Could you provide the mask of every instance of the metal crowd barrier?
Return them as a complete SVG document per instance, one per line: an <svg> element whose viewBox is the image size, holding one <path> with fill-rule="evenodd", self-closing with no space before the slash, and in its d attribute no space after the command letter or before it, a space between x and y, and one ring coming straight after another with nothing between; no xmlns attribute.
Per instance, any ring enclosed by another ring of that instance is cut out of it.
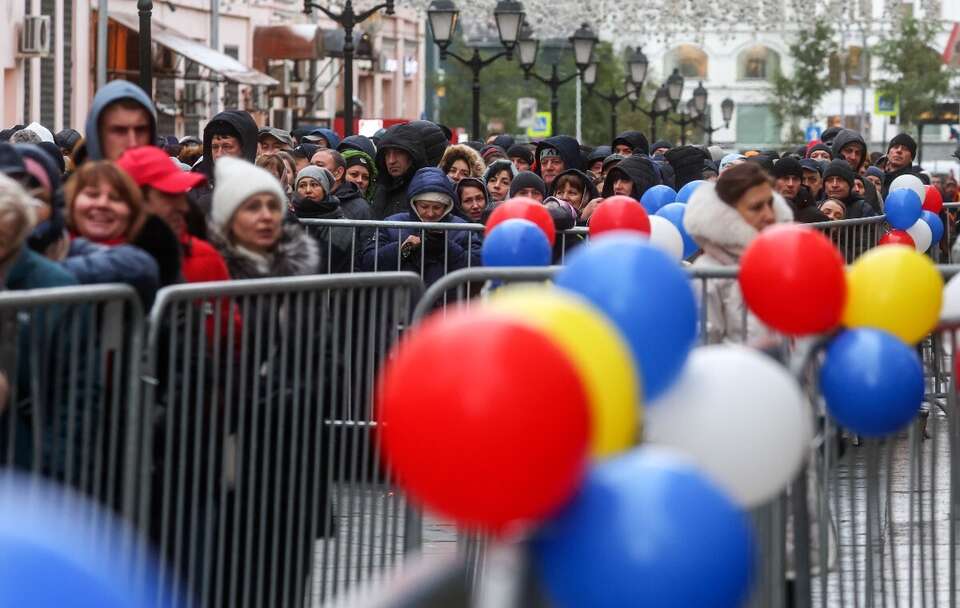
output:
<svg viewBox="0 0 960 608"><path fill-rule="evenodd" d="M142 474L140 521L160 553L160 582L157 605L182 596L184 606L302 606L307 595L313 603L326 600L359 581L374 578L398 564L408 544L405 498L393 486L391 472L382 464L372 395L377 371L388 350L409 323L411 310L423 287L419 277L408 273L380 273L349 276L317 276L183 285L162 289L152 310L147 340L144 445L152 466Z"/></svg>
<svg viewBox="0 0 960 608"><path fill-rule="evenodd" d="M23 291L0 291L0 371L6 378L10 390L6 403L0 403L0 467L16 469L61 484L93 499L106 507L101 513L113 512L132 520L136 508L137 476L140 470L139 435L142 414L138 383L144 319L138 295L129 287L121 285L98 285ZM106 544L134 558L132 538L117 539L105 538L106 522L90 521L88 542Z"/></svg>
<svg viewBox="0 0 960 608"><path fill-rule="evenodd" d="M876 246L879 240L887 229L885 216L811 223L807 225L824 233L838 247L847 264L853 263L857 258L868 250Z"/></svg>

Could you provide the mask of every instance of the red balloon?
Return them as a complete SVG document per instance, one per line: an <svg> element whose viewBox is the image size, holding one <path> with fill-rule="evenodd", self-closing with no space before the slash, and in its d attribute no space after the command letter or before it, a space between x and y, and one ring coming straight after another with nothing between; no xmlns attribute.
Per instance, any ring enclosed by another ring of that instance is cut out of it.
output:
<svg viewBox="0 0 960 608"><path fill-rule="evenodd" d="M747 306L763 323L787 335L799 336L825 332L835 328L841 321L846 298L846 284L843 259L839 251L825 235L815 229L793 224L781 224L766 229L750 243L742 255L739 282Z"/></svg>
<svg viewBox="0 0 960 608"><path fill-rule="evenodd" d="M886 233L878 240L878 245L890 245L894 244L905 245L915 248L915 242L909 233L903 230L896 229L892 229Z"/></svg>
<svg viewBox="0 0 960 608"><path fill-rule="evenodd" d="M651 225L649 216L643 205L631 197L620 195L615 195L607 198L600 202L589 220L589 233L591 237L595 237L606 232L617 230L625 230L639 232L649 236L651 232Z"/></svg>
<svg viewBox="0 0 960 608"><path fill-rule="evenodd" d="M516 197L506 201L494 209L486 223L485 234L489 234L493 228L503 221L513 218L527 219L538 225L545 233L551 246L555 244L556 234L555 225L549 212L543 205L532 199L525 197Z"/></svg>
<svg viewBox="0 0 960 608"><path fill-rule="evenodd" d="M922 209L931 211L935 214L939 214L943 207L944 202L941 193L935 186L927 185L925 197L923 203Z"/></svg>
<svg viewBox="0 0 960 608"><path fill-rule="evenodd" d="M474 308L434 316L412 331L392 352L380 380L379 392L384 451L402 486L419 502L465 526L503 533L511 524L539 520L549 515L569 499L579 486L588 458L590 423L587 394L574 364L545 334L510 316Z"/></svg>

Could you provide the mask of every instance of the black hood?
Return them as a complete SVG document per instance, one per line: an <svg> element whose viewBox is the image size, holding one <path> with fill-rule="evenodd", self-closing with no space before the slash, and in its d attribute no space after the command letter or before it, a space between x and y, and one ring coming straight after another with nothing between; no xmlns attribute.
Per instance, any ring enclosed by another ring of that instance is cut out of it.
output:
<svg viewBox="0 0 960 608"><path fill-rule="evenodd" d="M612 148L610 146L602 145L593 149L587 157L587 163L590 165L599 160L603 160L607 157L613 154Z"/></svg>
<svg viewBox="0 0 960 608"><path fill-rule="evenodd" d="M353 135L345 138L338 144L337 149L340 152L350 149L358 150L367 154L372 159L376 157L377 150L371 139L361 135Z"/></svg>
<svg viewBox="0 0 960 608"><path fill-rule="evenodd" d="M667 161L674 170L674 188L678 190L691 181L702 179L704 161L710 160L710 155L704 150L695 146L686 145L670 149L665 155Z"/></svg>
<svg viewBox="0 0 960 608"><path fill-rule="evenodd" d="M433 123L426 121L414 121L390 127L383 136L377 146L376 161L379 176L378 183L387 187L407 182L417 170L429 166L435 166L439 163L443 153L447 146L447 141L440 127ZM413 162L407 173L399 179L392 177L387 171L385 161L385 151L390 148L399 149L408 153L411 157Z"/></svg>
<svg viewBox="0 0 960 608"><path fill-rule="evenodd" d="M238 134L242 148L242 158L253 164L256 160L258 145L258 126L250 114L242 110L226 110L214 116L212 120L205 126L203 134L203 158L198 170L211 178L213 177L213 163L211 149L212 138L215 132L221 130L226 125Z"/></svg>
<svg viewBox="0 0 960 608"><path fill-rule="evenodd" d="M618 144L623 144L628 146L632 149L634 154L649 154L650 150L648 140L642 132L638 131L626 131L617 135L611 143L611 148L615 149Z"/></svg>
<svg viewBox="0 0 960 608"><path fill-rule="evenodd" d="M568 169L555 178L548 189L548 196L555 196L556 189L555 187L559 179L565 175L576 175L584 182L586 191L583 196L583 205L584 205L595 198L599 197L599 193L593 181L585 172L575 169Z"/></svg>
<svg viewBox="0 0 960 608"><path fill-rule="evenodd" d="M849 129L842 129L837 134L833 141L831 153L834 160L843 158L840 153L843 148L852 143L858 144L862 150L862 156L860 164L856 167L852 167L855 172L859 172L861 166L868 161L867 146L862 136L856 131Z"/></svg>
<svg viewBox="0 0 960 608"><path fill-rule="evenodd" d="M624 176L630 179L634 185L632 197L639 200L650 187L661 183L658 172L649 158L639 155L629 156L608 171L601 196L608 197L613 195L613 184L618 176Z"/></svg>
<svg viewBox="0 0 960 608"><path fill-rule="evenodd" d="M546 139L537 144L535 155L535 159L537 163L537 174L540 174L539 162L540 156L540 152L545 148L552 148L557 150L564 163L565 169L573 169L584 170L583 159L581 155L579 144L575 138L564 135L558 135Z"/></svg>

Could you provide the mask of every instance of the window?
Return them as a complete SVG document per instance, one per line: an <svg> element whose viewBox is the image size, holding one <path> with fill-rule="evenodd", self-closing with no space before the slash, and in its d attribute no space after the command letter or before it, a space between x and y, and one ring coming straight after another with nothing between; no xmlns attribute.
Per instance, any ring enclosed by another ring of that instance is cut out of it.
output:
<svg viewBox="0 0 960 608"><path fill-rule="evenodd" d="M842 78L841 66L843 62L846 81L846 86L857 85L869 81L869 59L862 51L860 47L852 46L847 48L843 57L837 53L832 53L829 59L829 79L831 87L840 88L843 83Z"/></svg>
<svg viewBox="0 0 960 608"><path fill-rule="evenodd" d="M702 80L707 79L708 67L708 59L706 53L697 47L689 44L683 44L668 52L665 58L665 69L664 74L671 75L674 69L678 69L681 75L687 78Z"/></svg>
<svg viewBox="0 0 960 608"><path fill-rule="evenodd" d="M239 107L239 86L235 83L228 82L224 88L224 107L230 109ZM224 54L234 59L239 59L239 47L235 45L224 45Z"/></svg>
<svg viewBox="0 0 960 608"><path fill-rule="evenodd" d="M739 146L768 146L780 143L780 127L776 122L768 104L749 104L739 103L736 107L736 140Z"/></svg>
<svg viewBox="0 0 960 608"><path fill-rule="evenodd" d="M738 58L738 80L771 80L780 68L780 58L778 53L762 45L756 45L742 51Z"/></svg>

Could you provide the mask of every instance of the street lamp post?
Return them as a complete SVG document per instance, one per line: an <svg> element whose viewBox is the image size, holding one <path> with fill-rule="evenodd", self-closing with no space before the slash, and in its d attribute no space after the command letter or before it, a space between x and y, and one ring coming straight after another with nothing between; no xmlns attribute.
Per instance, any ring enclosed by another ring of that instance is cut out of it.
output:
<svg viewBox="0 0 960 608"><path fill-rule="evenodd" d="M137 5L139 16L139 44L140 86L144 91L148 97L152 97L153 92L152 87L152 44L151 25L153 5L152 0L138 0Z"/></svg>
<svg viewBox="0 0 960 608"><path fill-rule="evenodd" d="M550 103L551 113L551 123L559 126L559 102L558 93L559 87L579 76L579 71L560 79L558 73L558 67L556 63L551 64L551 74L549 78L545 78L533 71L539 49L539 40L533 38L528 24L524 22L517 47L521 66L524 72L524 78L528 80L532 77L547 86L551 93Z"/></svg>
<svg viewBox="0 0 960 608"><path fill-rule="evenodd" d="M709 113L704 114L704 122L702 126L703 131L707 134L708 142L707 146L713 143L712 137L714 133L722 128L729 128L729 124L731 120L735 105L733 99L727 98L721 102L721 112L724 123L724 127L712 127L712 119Z"/></svg>
<svg viewBox="0 0 960 608"><path fill-rule="evenodd" d="M344 29L344 39L342 51L344 66L344 108L343 112L344 124L344 136L349 136L353 134L353 64L354 53L353 32L354 27L363 22L380 10L385 8L387 15L394 15L394 0L388 0L360 13L356 13L353 8L352 0L346 0L344 7L339 14L332 11L321 5L308 0L304 0L304 13L310 15L313 8L319 9L329 18L339 24Z"/></svg>
<svg viewBox="0 0 960 608"><path fill-rule="evenodd" d="M647 58L639 48L630 52L627 60L628 68L628 73L625 84L626 91L622 94L611 92L606 94L594 91L593 87L596 82L596 75L597 65L593 62L584 72L584 82L587 86L588 92L608 102L611 107L611 142L617 135L617 107L624 99L630 99L632 106L636 107L635 98L639 98L639 92L645 79L648 66Z"/></svg>
<svg viewBox="0 0 960 608"><path fill-rule="evenodd" d="M641 112L649 118L651 122L651 133L652 141L657 141L657 121L659 117L667 115L672 106L666 85L664 84L659 87L656 92L650 109L648 110L638 105L638 100L631 99L631 106L632 110Z"/></svg>
<svg viewBox="0 0 960 608"><path fill-rule="evenodd" d="M513 51L517 44L525 15L521 3L513 0L499 0L494 11L500 41L505 50L485 59L481 57L479 49L474 46L471 58L464 58L448 50L453 38L459 17L459 11L451 0L434 0L427 11L434 43L440 48L440 60L452 57L472 71L472 94L473 98L471 136L475 138L480 138L480 71L501 57L511 60Z"/></svg>

